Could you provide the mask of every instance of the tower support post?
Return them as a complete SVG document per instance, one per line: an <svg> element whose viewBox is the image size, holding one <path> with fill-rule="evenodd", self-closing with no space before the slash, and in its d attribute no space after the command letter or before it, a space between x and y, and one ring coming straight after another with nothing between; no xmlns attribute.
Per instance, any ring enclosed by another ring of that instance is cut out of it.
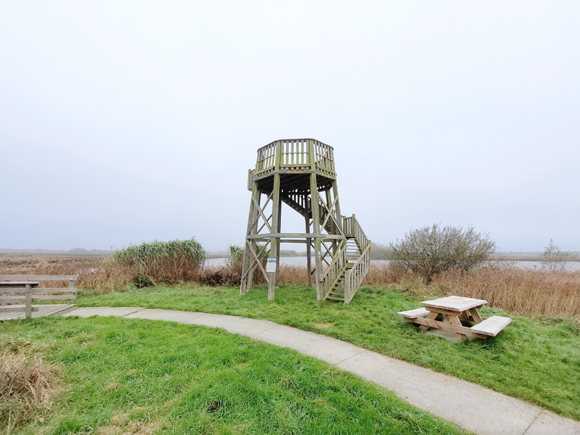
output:
<svg viewBox="0 0 580 435"><path fill-rule="evenodd" d="M274 158L274 166L275 172L273 176L272 201L272 232L279 235L281 227L281 196L280 175L279 171L280 167L281 152L280 147L276 147ZM275 272L268 272L269 277L268 294L268 300L273 301L275 296L275 290L277 283L279 263L280 240L279 236L270 236L270 250L269 259L275 259Z"/></svg>
<svg viewBox="0 0 580 435"><path fill-rule="evenodd" d="M312 277L311 254L311 239L307 237L306 242L307 265L307 283L309 288L313 287L312 286ZM309 215L305 216L305 226L306 234L310 233L310 220Z"/></svg>
<svg viewBox="0 0 580 435"><path fill-rule="evenodd" d="M321 232L320 221L320 209L317 184L317 175L313 172L310 176L311 204L313 227L314 232L318 237L314 238L315 275L315 280L317 299L319 301L323 299L321 281L322 264L321 255L321 244L322 242L320 236Z"/></svg>

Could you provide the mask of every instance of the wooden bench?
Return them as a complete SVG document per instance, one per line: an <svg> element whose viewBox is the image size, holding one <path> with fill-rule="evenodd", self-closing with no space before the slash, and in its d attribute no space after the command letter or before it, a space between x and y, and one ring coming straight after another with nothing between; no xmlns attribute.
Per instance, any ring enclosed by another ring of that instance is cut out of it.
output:
<svg viewBox="0 0 580 435"><path fill-rule="evenodd" d="M8 320L18 318L23 313L25 318L32 318L32 312L38 312L39 316L45 315L49 315L72 306L71 304L61 305L54 305L34 306L33 303L48 300L64 300L68 301L75 300L77 295L77 289L75 285L79 275L0 275L0 320ZM38 287L41 281L47 282L62 281L68 282L68 287ZM7 315L4 313L18 313L15 315Z"/></svg>
<svg viewBox="0 0 580 435"><path fill-rule="evenodd" d="M495 337L500 332L510 323L512 319L507 317L497 316L493 316L472 327L471 326L471 330L478 334Z"/></svg>
<svg viewBox="0 0 580 435"><path fill-rule="evenodd" d="M428 309L423 308L419 308L417 309L399 312L397 314L402 316L406 319L414 319L427 316L429 313Z"/></svg>

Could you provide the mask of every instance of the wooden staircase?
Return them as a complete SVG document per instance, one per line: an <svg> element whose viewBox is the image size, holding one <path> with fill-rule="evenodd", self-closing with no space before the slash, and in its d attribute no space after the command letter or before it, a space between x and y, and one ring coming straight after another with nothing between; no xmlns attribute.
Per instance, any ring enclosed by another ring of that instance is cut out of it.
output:
<svg viewBox="0 0 580 435"><path fill-rule="evenodd" d="M341 301L348 304L352 299L370 268L370 251L371 243L366 237L354 215L349 218L343 217L343 228L347 239L341 243L329 266L323 276L323 284L325 291L325 295L324 300L330 300Z"/></svg>

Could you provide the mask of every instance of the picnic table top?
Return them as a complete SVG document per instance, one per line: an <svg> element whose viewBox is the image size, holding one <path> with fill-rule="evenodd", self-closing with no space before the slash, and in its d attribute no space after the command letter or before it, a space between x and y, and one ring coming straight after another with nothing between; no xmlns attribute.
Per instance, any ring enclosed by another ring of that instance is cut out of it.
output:
<svg viewBox="0 0 580 435"><path fill-rule="evenodd" d="M437 308L446 310L453 311L461 312L487 304L486 300L455 296L451 296L447 297L441 298L435 300L425 301L419 303L424 306L428 309L431 308L437 309Z"/></svg>

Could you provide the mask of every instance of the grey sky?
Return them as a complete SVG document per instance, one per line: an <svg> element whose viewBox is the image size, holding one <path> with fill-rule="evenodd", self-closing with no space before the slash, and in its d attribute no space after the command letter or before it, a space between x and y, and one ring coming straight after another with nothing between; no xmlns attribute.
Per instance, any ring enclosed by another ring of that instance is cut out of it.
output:
<svg viewBox="0 0 580 435"><path fill-rule="evenodd" d="M400 238L411 229L435 223L472 226L492 236L502 250L542 250L551 238L563 249L580 250L580 1L436 1L346 1L76 2L70 1L26 2L0 0L0 155L1 171L0 248L118 248L145 241L195 237L210 251L243 242L250 197L246 189L247 169L254 167L257 148L279 138L313 137L334 147L342 212L348 216L354 212L371 240L385 244ZM283 210L283 227L294 222L289 209Z"/></svg>

